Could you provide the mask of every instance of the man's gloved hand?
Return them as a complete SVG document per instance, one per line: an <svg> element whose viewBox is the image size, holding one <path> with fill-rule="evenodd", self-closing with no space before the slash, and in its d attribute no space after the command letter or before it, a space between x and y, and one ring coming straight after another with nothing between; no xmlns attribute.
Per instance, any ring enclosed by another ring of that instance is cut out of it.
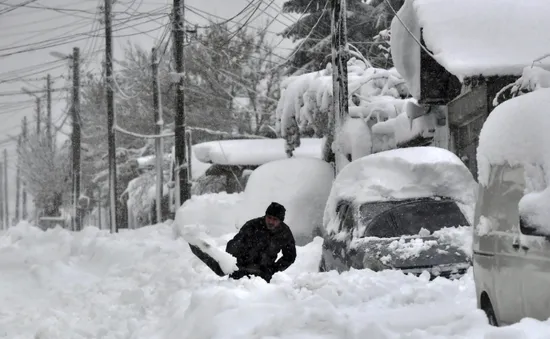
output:
<svg viewBox="0 0 550 339"><path fill-rule="evenodd" d="M266 268L265 272L271 276L278 272L279 271L277 267L273 265L274 266L270 266Z"/></svg>

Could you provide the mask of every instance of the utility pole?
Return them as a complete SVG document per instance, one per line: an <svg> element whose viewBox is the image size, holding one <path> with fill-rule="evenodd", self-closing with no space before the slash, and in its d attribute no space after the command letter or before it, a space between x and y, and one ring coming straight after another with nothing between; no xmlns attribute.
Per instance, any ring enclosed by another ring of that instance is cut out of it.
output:
<svg viewBox="0 0 550 339"><path fill-rule="evenodd" d="M105 0L105 26L106 48L105 73L106 77L107 110L108 144L108 159L109 181L110 228L111 233L119 232L116 218L116 201L117 197L116 186L116 150L114 124L114 111L113 74L112 45L111 9L111 0Z"/></svg>
<svg viewBox="0 0 550 339"><path fill-rule="evenodd" d="M73 229L80 231L81 229L81 220L80 211L78 207L78 200L80 196L80 174L81 168L80 164L81 156L80 152L81 148L81 129L80 108L79 93L80 89L79 68L79 47L74 47L72 59L73 67L73 86L72 119L72 158L73 188L73 202L74 222Z"/></svg>
<svg viewBox="0 0 550 339"><path fill-rule="evenodd" d="M20 170L20 166L19 155L18 157L18 161L16 171L16 188L15 209L15 215L14 217L16 225L19 222L20 218L20 197L21 185ZM20 154L20 150L22 146L22 135L19 135L18 140L17 149L17 153Z"/></svg>
<svg viewBox="0 0 550 339"><path fill-rule="evenodd" d="M185 99L183 90L184 82L184 73L183 52L184 38L184 0L173 0L174 13L173 20L173 26L175 70L178 75L178 80L176 88L175 102L176 106L175 123L175 146L176 170L176 187L178 187L179 201L180 205L190 198L190 187L188 177L188 170L186 161L185 128L185 110L184 105Z"/></svg>
<svg viewBox="0 0 550 339"><path fill-rule="evenodd" d="M2 162L0 162L0 188L1 192L0 197L0 217L1 229L7 229L7 225L4 221L5 208L4 199L4 193L3 195L5 183L4 182L4 166Z"/></svg>
<svg viewBox="0 0 550 339"><path fill-rule="evenodd" d="M26 220L28 215L27 206L27 195L25 182L23 182L22 197L22 220ZM25 116L23 119L22 140L23 138L23 147L26 147L27 137L27 119Z"/></svg>
<svg viewBox="0 0 550 339"><path fill-rule="evenodd" d="M47 121L46 130L47 144L50 150L51 148L52 150L52 136L51 132L52 118L52 112L51 91L51 79L50 74L47 74L47 84L46 88L47 92Z"/></svg>
<svg viewBox="0 0 550 339"><path fill-rule="evenodd" d="M3 171L4 179L3 197L4 219L4 224L6 229L10 226L9 220L9 216L8 195L8 164L7 151L5 148L3 151L4 164L3 162L4 168L4 173Z"/></svg>
<svg viewBox="0 0 550 339"><path fill-rule="evenodd" d="M156 223L162 223L162 209L163 187L163 170L162 168L164 156L163 146L163 142L162 138L158 137L155 140L156 166ZM159 136L162 132L163 121L162 110L159 93L160 91L158 79L158 66L157 53L155 48L152 48L152 64L153 86L153 103L155 126L155 134Z"/></svg>
<svg viewBox="0 0 550 339"><path fill-rule="evenodd" d="M324 159L334 161L337 168L339 159L333 153L331 147L336 135L340 130L343 119L349 114L348 97L348 82L347 63L349 52L349 48L347 42L347 32L346 17L347 13L346 0L331 0L332 10L331 16L332 52L332 66L333 96L332 100L333 108L333 116L329 116L329 131L324 152Z"/></svg>
<svg viewBox="0 0 550 339"><path fill-rule="evenodd" d="M40 134L41 124L41 99L37 97L36 100L36 126L37 136L41 135Z"/></svg>

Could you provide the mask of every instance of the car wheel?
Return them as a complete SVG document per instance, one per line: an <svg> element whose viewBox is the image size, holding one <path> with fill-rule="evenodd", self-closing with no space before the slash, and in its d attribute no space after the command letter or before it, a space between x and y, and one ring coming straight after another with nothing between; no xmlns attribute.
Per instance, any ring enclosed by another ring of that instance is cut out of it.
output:
<svg viewBox="0 0 550 339"><path fill-rule="evenodd" d="M498 327L498 321L491 302L488 297L489 296L483 295L481 301L481 307L484 312L485 312L488 319L489 324L492 326Z"/></svg>

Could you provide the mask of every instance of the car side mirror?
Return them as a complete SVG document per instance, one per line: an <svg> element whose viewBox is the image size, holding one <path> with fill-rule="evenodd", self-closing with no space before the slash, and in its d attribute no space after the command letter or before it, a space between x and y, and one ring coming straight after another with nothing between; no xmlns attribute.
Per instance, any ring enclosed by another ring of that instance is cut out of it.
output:
<svg viewBox="0 0 550 339"><path fill-rule="evenodd" d="M550 234L545 234L540 231L541 228L535 226L531 223L524 217L520 215L519 226L520 224L520 232L525 235L544 237L545 239L546 240L550 242Z"/></svg>

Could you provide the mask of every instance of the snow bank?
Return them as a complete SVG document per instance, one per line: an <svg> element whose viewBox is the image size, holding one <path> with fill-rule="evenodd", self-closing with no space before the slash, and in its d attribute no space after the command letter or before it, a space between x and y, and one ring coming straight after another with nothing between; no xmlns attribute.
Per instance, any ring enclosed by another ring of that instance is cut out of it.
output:
<svg viewBox="0 0 550 339"><path fill-rule="evenodd" d="M548 16L550 9L550 2L535 0L516 1L512 0L407 0L398 13L399 16L420 42L420 26L423 31L423 36L426 46L433 54L436 61L461 80L465 77L479 75L520 75L524 67L532 64L534 60L550 53L550 35L540 33L550 31ZM420 94L417 88L419 72L419 47L396 17L392 22L391 32L392 40L391 44L392 56L398 70L406 79L415 98ZM550 59L546 59L537 64L545 68L550 68Z"/></svg>
<svg viewBox="0 0 550 339"><path fill-rule="evenodd" d="M285 151L285 139L248 139L246 140L227 140L206 142L194 145L194 152L199 161L206 163L212 163L226 165L261 165L268 162L287 158ZM301 157L321 158L322 154L322 139L301 139L301 146L296 149L294 153L295 157Z"/></svg>
<svg viewBox="0 0 550 339"><path fill-rule="evenodd" d="M337 231L336 218L336 204L342 200L347 200L357 204L374 201L400 200L409 198L439 196L449 197L457 200L467 219L472 223L473 217L473 211L477 194L477 185L470 172L458 157L445 149L434 147L411 147L386 151L370 155L357 160L343 168L336 178L329 196L324 214L323 224L329 233Z"/></svg>
<svg viewBox="0 0 550 339"><path fill-rule="evenodd" d="M297 243L301 245L308 243L313 239L313 230L322 224L323 212L331 188L334 175L334 171L331 165L321 160L315 159L305 159L292 158L272 162L261 166L252 173L243 194L243 200L240 218L240 225L244 224L247 220L265 215L265 211L271 202L275 201L286 207L286 213L285 222L291 229Z"/></svg>
<svg viewBox="0 0 550 339"><path fill-rule="evenodd" d="M193 196L188 200L176 211L175 222L181 226L190 225L203 225L206 227L205 232L212 237L218 237L225 234L237 232L240 227L239 222L240 205L242 204L243 197L243 193L228 194L222 191L222 193L206 194L198 196Z"/></svg>
<svg viewBox="0 0 550 339"><path fill-rule="evenodd" d="M270 285L258 277L234 281L214 275L191 251L183 239L174 239L171 227L163 224L115 234L89 227L76 234L59 228L43 232L22 222L17 227L0 232L0 332L3 337L14 339L85 339L98 338L121 339L224 339L228 338L335 339L393 339L404 338L417 339L466 338L470 339L515 338L536 339L550 332L550 321L542 322L527 318L515 325L499 328L490 327L483 312L476 309L475 288L471 271L464 278L454 281L443 279L429 281L427 276L408 276L398 271L373 272L369 270L353 270L339 274L335 272L316 273L322 241L319 237L306 246L297 248L297 260L287 271L275 274ZM222 247L224 240L216 239Z"/></svg>

